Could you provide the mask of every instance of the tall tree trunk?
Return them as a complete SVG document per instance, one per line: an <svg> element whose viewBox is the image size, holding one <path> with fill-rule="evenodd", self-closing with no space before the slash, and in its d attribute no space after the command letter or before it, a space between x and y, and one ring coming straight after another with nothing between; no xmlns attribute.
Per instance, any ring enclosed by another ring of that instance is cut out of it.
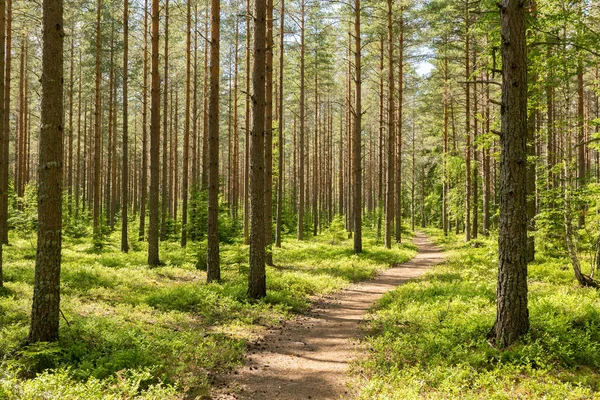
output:
<svg viewBox="0 0 600 400"><path fill-rule="evenodd" d="M297 214L298 218L297 225L297 240L304 240L304 214L305 170L304 155L305 121L305 23L306 13L305 0L301 0L300 40L300 88L299 111L299 118L298 157L298 177L299 181L298 188L298 207Z"/></svg>
<svg viewBox="0 0 600 400"><path fill-rule="evenodd" d="M385 204L386 201L384 193L384 182L385 178L384 173L384 162L383 158L384 148L384 133L385 129L384 114L384 87L385 63L384 56L385 52L384 35L380 35L379 85L379 102L378 129L379 133L378 138L378 173L377 202L376 240L378 244L382 236L382 222Z"/></svg>
<svg viewBox="0 0 600 400"><path fill-rule="evenodd" d="M285 0L281 0L280 18L279 59L279 94L278 131L279 135L278 142L278 151L279 155L278 164L278 178L277 201L276 228L276 232L275 243L276 247L281 247L281 230L283 206L283 201L284 197L283 193L284 171L284 120L283 116L284 112L283 106L284 92L284 86L283 82L284 74L284 47L285 27L284 23L285 19Z"/></svg>
<svg viewBox="0 0 600 400"><path fill-rule="evenodd" d="M69 218L72 216L73 172L73 102L74 80L74 32L72 32L70 51L69 92L69 126L68 135L67 162L63 165L67 165L67 179L68 209ZM9 59L10 49L7 40L7 82L9 85L10 64ZM8 84L5 88L5 100L10 97L10 90ZM7 103L6 108L5 117L9 115L10 106ZM4 125L8 125L8 119ZM9 4L10 0L6 3Z"/></svg>
<svg viewBox="0 0 600 400"><path fill-rule="evenodd" d="M253 88L252 129L250 147L251 162L250 179L250 255L249 260L250 268L248 284L248 294L251 300L266 297L265 252L265 229L264 186L265 173L264 168L265 120L265 108L266 98L265 87L266 51L265 47L266 41L266 0L255 0L253 13L255 21L254 28L254 41L253 45L254 59L252 74Z"/></svg>
<svg viewBox="0 0 600 400"><path fill-rule="evenodd" d="M81 172L81 125L82 103L82 51L80 48L79 53L78 78L78 110L77 117L78 121L77 134L77 142L76 165L75 186L75 190L74 194L75 198L75 217L79 217L79 207L80 197L81 181L82 177ZM87 113L87 101L83 110L84 119Z"/></svg>
<svg viewBox="0 0 600 400"><path fill-rule="evenodd" d="M129 12L129 0L124 0L124 9L123 32L124 43L123 56L123 108L122 155L122 173L121 184L122 189L121 198L122 202L121 209L121 218L122 222L121 229L121 251L126 253L129 249L128 238L128 204L129 200L128 195L129 186L128 143L128 57Z"/></svg>
<svg viewBox="0 0 600 400"><path fill-rule="evenodd" d="M584 78L583 55L580 55L578 60L577 75L578 109L577 116L577 142L578 146L577 169L577 187L581 188L585 187L586 181L586 163L585 150L586 146L585 141L585 126L584 103ZM578 208L578 228L581 229L585 226L585 207L582 203Z"/></svg>
<svg viewBox="0 0 600 400"><path fill-rule="evenodd" d="M402 6L400 10L399 33L399 50L398 73L398 117L397 124L396 157L397 168L396 175L396 208L395 212L396 224L395 238L397 243L401 243L402 217L402 161L403 121L403 106L404 84L403 80L404 60L404 9Z"/></svg>
<svg viewBox="0 0 600 400"><path fill-rule="evenodd" d="M142 110L142 156L140 178L140 212L139 235L139 240L143 241L145 237L146 203L147 196L148 180L147 176L148 172L148 163L147 156L148 152L147 145L148 140L147 123L147 104L148 100L147 96L148 58L148 0L144 0L144 33L143 66Z"/></svg>
<svg viewBox="0 0 600 400"><path fill-rule="evenodd" d="M6 0L6 69L4 93L4 110L3 127L0 133L0 151L2 155L0 158L0 288L2 285L2 262L1 258L2 248L2 244L8 244L8 197L9 175L9 168L8 164L9 156L10 126L10 103L11 81L11 58L12 36L12 0Z"/></svg>
<svg viewBox="0 0 600 400"><path fill-rule="evenodd" d="M442 227L444 235L448 236L448 215L447 206L449 186L448 165L448 101L449 97L448 78L448 69L447 40L444 36L444 88L443 101L444 123L443 134L442 177L443 182L442 183Z"/></svg>
<svg viewBox="0 0 600 400"><path fill-rule="evenodd" d="M473 84L473 109L474 113L473 118L473 141L472 145L473 149L472 153L473 155L472 193L472 238L476 239L478 236L478 215L479 193L479 185L478 181L479 175L479 166L478 153L476 147L479 128L479 118L478 120L479 110L478 92L477 90L478 84ZM477 58L476 51L473 51L473 69L476 70L477 68L476 62Z"/></svg>
<svg viewBox="0 0 600 400"><path fill-rule="evenodd" d="M394 121L395 117L394 100L395 93L394 90L394 64L393 60L394 56L393 24L392 25L393 0L387 0L387 25L388 47L388 133L387 188L387 200L386 204L387 208L386 217L385 242L385 247L390 249L392 242L392 232L394 225L395 201L395 171L396 165L395 148L395 132Z"/></svg>
<svg viewBox="0 0 600 400"><path fill-rule="evenodd" d="M152 0L152 13L151 18L152 22L151 49L151 94L150 159L150 184L149 207L150 214L148 232L148 263L151 267L160 265L158 239L159 241L159 185L160 163L160 87L159 64L159 0Z"/></svg>
<svg viewBox="0 0 600 400"><path fill-rule="evenodd" d="M234 63L233 112L233 173L232 178L233 182L232 201L232 215L237 224L239 212L240 185L239 162L239 128L238 103L239 57L239 17L235 17L234 59ZM238 5L236 1L236 13L238 9Z"/></svg>
<svg viewBox="0 0 600 400"><path fill-rule="evenodd" d="M95 77L95 98L94 121L94 150L93 154L94 159L93 164L94 177L93 182L93 219L94 239L98 240L101 233L100 229L101 195L101 167L100 163L101 147L101 142L100 105L100 87L101 79L100 62L101 40L101 22L102 0L97 0L96 32Z"/></svg>
<svg viewBox="0 0 600 400"><path fill-rule="evenodd" d="M218 204L219 182L219 69L220 27L220 0L211 0L211 30L210 53L210 88L209 111L209 126L208 157L209 161L208 182L208 236L207 259L207 282L220 280L219 240L218 231Z"/></svg>
<svg viewBox="0 0 600 400"><path fill-rule="evenodd" d="M182 193L182 217L181 246L184 247L187 245L187 227L188 197L189 161L189 154L190 116L191 90L190 92L191 78L191 0L187 0L186 29L186 85L185 94L186 98L185 103L184 138L183 150Z"/></svg>
<svg viewBox="0 0 600 400"><path fill-rule="evenodd" d="M470 94L471 94L469 81L471 76L470 63L470 22L469 3L465 1L465 82L465 111L465 162L466 168L465 191L465 240L467 241L471 240L471 154L471 107Z"/></svg>
<svg viewBox="0 0 600 400"><path fill-rule="evenodd" d="M355 99L354 122L353 145L353 173L354 177L353 188L353 212L354 234L354 253L358 254L362 252L362 167L361 140L362 126L361 122L362 118L362 111L361 102L362 98L361 87L362 83L361 68L361 19L360 21L361 5L360 0L354 0L355 19L354 24L355 54Z"/></svg>
<svg viewBox="0 0 600 400"><path fill-rule="evenodd" d="M168 103L169 61L169 0L165 0L165 4L164 8L165 12L164 35L164 65L163 88L163 121L162 144L162 171L161 186L161 212L160 241L166 240L166 233L169 203L168 198L169 191L168 178Z"/></svg>
<svg viewBox="0 0 600 400"><path fill-rule="evenodd" d="M29 343L54 341L58 340L60 291L61 241L62 231L62 166L64 113L63 104L63 13L62 0L44 0L42 5L43 13L42 38L43 43L42 54L42 83L40 144L38 176L38 237L31 322L31 327L28 339ZM4 1L0 1L0 43L4 43ZM0 65L0 85L4 86L4 67ZM4 62L4 48L0 45L0 64ZM4 88L0 87L0 96L4 96ZM0 121L4 120L0 114Z"/></svg>
<svg viewBox="0 0 600 400"><path fill-rule="evenodd" d="M273 35L273 0L267 0L266 21L266 52L265 56L266 60L265 82L266 86L265 93L265 177L264 185L265 189L265 231L266 265L273 265L273 261L271 248L273 232L272 225L272 183L273 179L272 156L273 108L273 48L274 44Z"/></svg>
<svg viewBox="0 0 600 400"><path fill-rule="evenodd" d="M209 84L208 80L209 76L209 68L208 63L209 57L208 40L206 39L209 35L209 12L206 8L206 22L204 39L204 57L203 80L203 124L202 147L202 155L201 159L202 163L201 171L201 182L203 190L207 188L208 182L208 145L209 125L208 116Z"/></svg>
<svg viewBox="0 0 600 400"><path fill-rule="evenodd" d="M502 90L502 108L501 112L502 134L500 138L501 149L500 182L499 253L499 263L497 293L497 317L495 325L496 344L503 348L509 346L529 330L529 317L527 303L527 229L525 179L526 175L527 109L527 75L525 10L521 1L515 0L502 0L501 6L502 66L503 77Z"/></svg>
<svg viewBox="0 0 600 400"><path fill-rule="evenodd" d="M244 169L244 240L245 244L249 244L249 203L250 199L249 192L250 145L250 91L250 57L251 59L250 44L251 33L250 24L250 0L246 0L246 5L247 9L246 16L246 40L245 85L246 94L245 99L245 146Z"/></svg>

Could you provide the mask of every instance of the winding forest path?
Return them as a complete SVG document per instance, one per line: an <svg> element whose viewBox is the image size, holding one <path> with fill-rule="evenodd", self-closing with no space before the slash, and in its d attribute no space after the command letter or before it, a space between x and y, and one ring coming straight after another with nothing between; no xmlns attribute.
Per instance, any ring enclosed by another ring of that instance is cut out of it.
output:
<svg viewBox="0 0 600 400"><path fill-rule="evenodd" d="M360 324L369 308L386 292L395 288L399 285L422 274L429 268L443 261L444 255L441 250L433 245L424 234L418 232L413 242L418 248L418 254L408 262L383 271L373 280L358 283L316 304L310 313L298 317L281 328L270 331L266 336L249 347L245 365L227 377L225 385L214 394L220 400L243 399L261 400L332 399L349 398L346 372L350 362L356 355L356 344L360 334Z"/></svg>

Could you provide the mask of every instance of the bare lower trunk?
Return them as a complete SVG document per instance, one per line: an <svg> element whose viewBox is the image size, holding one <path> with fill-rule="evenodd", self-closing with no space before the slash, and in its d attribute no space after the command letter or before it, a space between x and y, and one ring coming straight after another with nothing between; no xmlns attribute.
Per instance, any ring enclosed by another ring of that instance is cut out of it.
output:
<svg viewBox="0 0 600 400"><path fill-rule="evenodd" d="M63 95L63 13L62 0L44 0L43 5L43 24L42 77L41 122L38 179L38 237L31 322L31 327L28 339L29 343L54 341L58 339L60 295L60 275L62 224L62 188L63 172L62 167L63 147L62 143L64 122ZM0 44L4 31L3 18L0 18ZM4 16L4 1L0 1L0 16ZM4 60L3 50L0 50L0 60ZM1 72L0 77L1 86L4 82ZM0 94L4 93L0 86ZM0 114L0 121L4 120Z"/></svg>

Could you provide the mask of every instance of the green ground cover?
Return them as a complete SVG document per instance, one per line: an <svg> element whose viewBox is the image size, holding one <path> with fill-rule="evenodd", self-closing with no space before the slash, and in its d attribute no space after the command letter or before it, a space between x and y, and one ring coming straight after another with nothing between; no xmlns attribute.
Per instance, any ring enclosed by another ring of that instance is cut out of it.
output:
<svg viewBox="0 0 600 400"><path fill-rule="evenodd" d="M362 399L459 398L464 399L530 399L534 398L561 399L596 398L600 383L600 296L596 289L578 287L567 259L537 254L536 259L529 267L529 308L531 324L531 333L517 344L504 351L497 350L485 338L494 321L497 262L497 237L464 244L464 236L444 238L439 230L426 230L447 252L447 261L419 279L402 286L384 296L368 317L366 344L368 356L353 366L356 375L362 377L359 385Z"/></svg>
<svg viewBox="0 0 600 400"><path fill-rule="evenodd" d="M268 296L263 301L252 303L247 300L246 287L248 247L236 241L221 247L222 284L205 284L206 273L196 267L201 249L198 243L191 243L185 250L172 241L161 243L160 251L164 266L151 269L146 265L146 245L135 241L131 252L125 255L119 251L119 233L115 232L108 236L101 250L97 250L90 239L64 238L63 250L61 308L64 314L58 343L23 347L28 331L35 258L34 235L11 236L10 245L5 247L5 289L0 295L0 399L14 398L27 399L53 398L62 399L113 399L130 398L159 399L209 396L214 374L232 369L241 363L246 342L265 330L307 309L314 298L340 289L352 282L373 277L378 270L407 260L415 254L415 247L409 244L387 250L375 243L373 232L366 231L364 253L358 256L352 254L352 242L331 231L302 242L287 237L281 249L274 249L275 267L267 267Z"/></svg>

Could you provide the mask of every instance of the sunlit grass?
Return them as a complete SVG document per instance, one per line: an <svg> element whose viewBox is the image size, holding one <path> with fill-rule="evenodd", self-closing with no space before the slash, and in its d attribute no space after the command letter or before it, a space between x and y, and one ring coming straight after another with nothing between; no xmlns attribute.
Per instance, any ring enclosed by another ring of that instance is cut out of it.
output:
<svg viewBox="0 0 600 400"><path fill-rule="evenodd" d="M12 235L5 249L5 288L0 295L0 398L41 398L43 392L56 398L129 398L133 396L151 399L208 396L215 373L230 370L240 363L249 339L307 309L316 297L341 289L353 282L374 277L377 271L407 260L416 253L412 244L398 245L386 251L371 238L372 233L366 229L363 254L353 255L351 239L332 242L327 233L301 242L287 237L281 249L273 248L274 267L267 267L267 298L253 303L247 299L248 247L239 242L221 246L222 283L206 284L206 272L195 268L200 244L191 242L185 250L173 241L161 242L160 253L164 265L150 269L146 264L146 244L132 240L132 251L125 255L119 251L119 231L112 232L99 251L89 239L64 238L61 278L61 307L64 317L61 321L59 344L23 347L28 330L35 259L35 238L30 235L25 239Z"/></svg>
<svg viewBox="0 0 600 400"><path fill-rule="evenodd" d="M531 332L518 343L503 351L492 346L486 338L495 318L497 238L480 239L475 243L464 243L464 238L451 235L445 239L437 230L430 230L438 243L448 250L448 261L414 282L404 285L383 297L377 310L371 314L366 342L369 356L354 367L363 369L361 399L452 398L588 398L596 396L600 381L600 299L596 290L577 286L566 259L554 259L541 255L529 268L529 307L531 323Z"/></svg>

